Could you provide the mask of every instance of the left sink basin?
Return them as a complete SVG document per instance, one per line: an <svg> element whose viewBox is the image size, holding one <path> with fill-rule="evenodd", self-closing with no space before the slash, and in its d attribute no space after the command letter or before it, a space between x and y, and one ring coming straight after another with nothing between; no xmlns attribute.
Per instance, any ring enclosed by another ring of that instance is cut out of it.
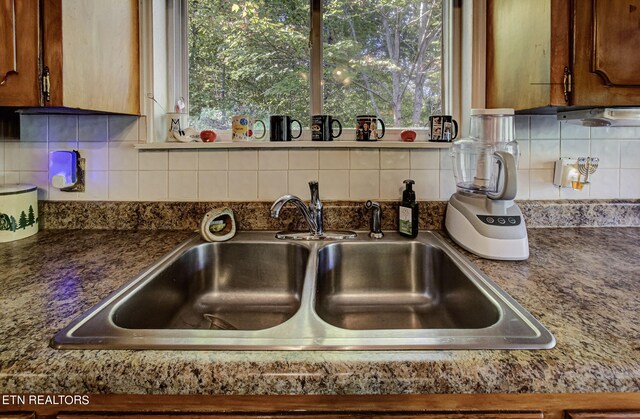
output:
<svg viewBox="0 0 640 419"><path fill-rule="evenodd" d="M192 247L161 264L157 272L115 306L111 319L116 326L127 329L212 329L235 330L262 330L281 324L293 316L299 309L309 249L290 243L203 243Z"/></svg>

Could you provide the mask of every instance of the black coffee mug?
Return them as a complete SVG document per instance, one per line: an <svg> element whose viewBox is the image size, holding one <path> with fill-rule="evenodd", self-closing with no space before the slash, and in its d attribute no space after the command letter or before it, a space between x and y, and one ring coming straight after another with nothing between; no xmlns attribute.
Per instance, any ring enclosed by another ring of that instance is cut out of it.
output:
<svg viewBox="0 0 640 419"><path fill-rule="evenodd" d="M449 142L456 138L458 133L458 123L453 119L451 115L434 115L429 117L429 125L431 136L430 141L443 142Z"/></svg>
<svg viewBox="0 0 640 419"><path fill-rule="evenodd" d="M356 141L376 141L380 139L384 136L385 132L385 125L382 119L377 118L377 116L373 115L357 115L356 118ZM379 122L381 129L381 134L378 133L377 126Z"/></svg>
<svg viewBox="0 0 640 419"><path fill-rule="evenodd" d="M302 129L300 121L293 119L289 116L285 115L271 115L270 118L270 141L291 141L292 139L296 139L300 137L302 133ZM294 122L298 124L299 128L299 132L297 136L292 136L292 125Z"/></svg>
<svg viewBox="0 0 640 419"><path fill-rule="evenodd" d="M312 115L312 121L311 125L312 139L314 141L331 141L335 138L339 137L342 133L342 126L339 120L333 118L329 115ZM339 130L337 135L333 135L333 126L334 122L338 124L338 128Z"/></svg>

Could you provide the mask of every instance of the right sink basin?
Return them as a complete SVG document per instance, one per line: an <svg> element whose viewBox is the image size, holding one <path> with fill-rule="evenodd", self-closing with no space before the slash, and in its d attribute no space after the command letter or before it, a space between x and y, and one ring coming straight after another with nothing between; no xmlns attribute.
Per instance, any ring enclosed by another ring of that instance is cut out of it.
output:
<svg viewBox="0 0 640 419"><path fill-rule="evenodd" d="M333 326L353 330L398 329L482 329L496 324L500 317L499 307L492 298L481 290L441 248L417 241L401 242L336 243L324 247L319 251L318 260L315 310L322 319Z"/></svg>

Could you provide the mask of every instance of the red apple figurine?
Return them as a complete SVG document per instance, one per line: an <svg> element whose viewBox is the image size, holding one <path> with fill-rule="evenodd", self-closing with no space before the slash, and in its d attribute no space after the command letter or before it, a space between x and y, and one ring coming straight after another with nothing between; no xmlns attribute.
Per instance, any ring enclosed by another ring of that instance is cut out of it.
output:
<svg viewBox="0 0 640 419"><path fill-rule="evenodd" d="M201 138L203 142L213 142L217 139L217 135L214 131L210 130L204 130L200 132L200 138Z"/></svg>
<svg viewBox="0 0 640 419"><path fill-rule="evenodd" d="M415 131L411 130L403 130L400 135L402 140L402 141L409 142L413 142L416 138L417 134Z"/></svg>

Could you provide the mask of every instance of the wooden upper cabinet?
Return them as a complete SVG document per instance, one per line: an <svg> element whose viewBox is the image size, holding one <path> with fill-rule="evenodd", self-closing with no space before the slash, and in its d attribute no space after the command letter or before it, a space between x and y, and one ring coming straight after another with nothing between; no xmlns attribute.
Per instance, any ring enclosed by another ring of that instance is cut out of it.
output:
<svg viewBox="0 0 640 419"><path fill-rule="evenodd" d="M574 19L574 83L573 100L574 104L600 106L613 105L640 105L640 0L575 0Z"/></svg>
<svg viewBox="0 0 640 419"><path fill-rule="evenodd" d="M15 5L17 32L16 53L18 58L17 75L9 74L6 83L0 87L0 106L29 107L36 106L59 107L115 113L140 114L139 94L139 61L138 6L136 0L0 0L2 15L0 19L0 42L6 46L5 39L10 32L6 28L8 20L4 11ZM9 56L2 47L0 55L0 74L7 68L5 56ZM25 75L25 80L13 87L16 92L4 88L11 86L14 79ZM20 64L20 58L24 56L27 64Z"/></svg>
<svg viewBox="0 0 640 419"><path fill-rule="evenodd" d="M640 47L640 0L487 0L487 108L507 107L521 110L551 106L611 106L640 105L640 56L637 52Z"/></svg>
<svg viewBox="0 0 640 419"><path fill-rule="evenodd" d="M38 66L39 48L39 9L38 0L0 0L0 106L40 106L40 90L38 80L39 70Z"/></svg>

